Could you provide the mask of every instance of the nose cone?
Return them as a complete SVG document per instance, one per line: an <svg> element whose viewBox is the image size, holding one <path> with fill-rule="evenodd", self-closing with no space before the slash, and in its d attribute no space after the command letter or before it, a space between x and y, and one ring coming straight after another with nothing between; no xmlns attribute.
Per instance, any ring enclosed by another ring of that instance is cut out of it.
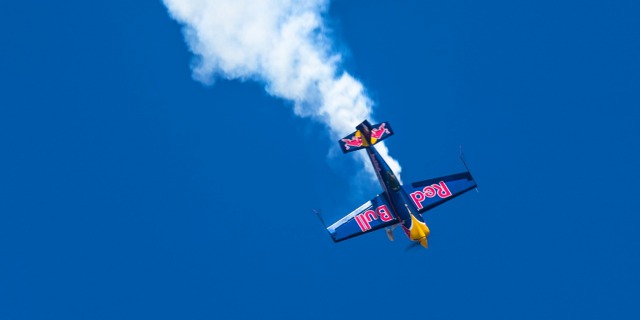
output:
<svg viewBox="0 0 640 320"><path fill-rule="evenodd" d="M427 237L430 235L430 231L428 227L425 223L420 221L412 214L412 223L409 234L411 240L415 241L419 241L422 246L426 248L428 247Z"/></svg>
<svg viewBox="0 0 640 320"><path fill-rule="evenodd" d="M428 244L427 237L422 238L420 239L420 243L423 247L428 248Z"/></svg>

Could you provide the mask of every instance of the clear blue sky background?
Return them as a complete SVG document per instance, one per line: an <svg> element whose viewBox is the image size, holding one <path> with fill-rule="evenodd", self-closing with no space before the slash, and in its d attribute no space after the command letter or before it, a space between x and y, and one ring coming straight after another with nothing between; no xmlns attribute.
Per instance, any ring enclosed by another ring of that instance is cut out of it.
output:
<svg viewBox="0 0 640 320"><path fill-rule="evenodd" d="M224 80L209 88L191 79L190 60L181 32L160 1L8 1L0 7L0 319L389 319L413 317L429 319L639 319L640 255L638 189L639 170L640 6L638 1L334 1L328 14L338 49L345 52L347 70L363 81L376 103L375 118L390 121L397 134L387 141L392 155L401 161L405 183L464 170L457 157L461 144L481 192L471 192L424 215L432 231L429 250L404 250L409 241L400 236L391 243L381 231L334 245L309 209L322 208L328 220L336 220L379 192L379 187L367 181L356 182L350 172L360 168L353 155L326 157L335 145L321 125L294 116L288 103L268 96L260 84Z"/></svg>

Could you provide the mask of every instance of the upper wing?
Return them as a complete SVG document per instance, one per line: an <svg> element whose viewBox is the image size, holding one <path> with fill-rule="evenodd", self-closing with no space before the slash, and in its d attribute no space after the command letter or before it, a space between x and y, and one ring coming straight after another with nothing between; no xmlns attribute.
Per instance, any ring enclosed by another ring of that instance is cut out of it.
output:
<svg viewBox="0 0 640 320"><path fill-rule="evenodd" d="M469 172L465 172L432 179L413 183L409 186L402 186L410 197L417 210L422 213L434 207L454 198L463 193L477 187L477 184Z"/></svg>
<svg viewBox="0 0 640 320"><path fill-rule="evenodd" d="M398 223L397 215L393 212L384 195L380 194L333 224L327 228L333 240L337 242L344 240L375 230Z"/></svg>

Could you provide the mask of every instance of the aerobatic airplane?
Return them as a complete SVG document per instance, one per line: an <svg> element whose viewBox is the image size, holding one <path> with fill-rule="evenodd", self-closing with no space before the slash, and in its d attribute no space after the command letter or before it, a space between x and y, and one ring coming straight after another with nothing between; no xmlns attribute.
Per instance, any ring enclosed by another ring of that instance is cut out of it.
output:
<svg viewBox="0 0 640 320"><path fill-rule="evenodd" d="M381 156L375 149L374 145L392 135L393 131L387 121L373 126L366 120L356 127L356 131L339 141L342 151L346 153L362 149L366 150L383 190L383 192L344 217L326 228L335 243L376 230L386 228L388 238L393 241L393 229L400 224L409 239L427 248L430 231L421 214L478 186L469 171L460 173L413 183L409 186L403 186ZM466 165L461 155L462 162ZM323 224L322 217L318 214Z"/></svg>

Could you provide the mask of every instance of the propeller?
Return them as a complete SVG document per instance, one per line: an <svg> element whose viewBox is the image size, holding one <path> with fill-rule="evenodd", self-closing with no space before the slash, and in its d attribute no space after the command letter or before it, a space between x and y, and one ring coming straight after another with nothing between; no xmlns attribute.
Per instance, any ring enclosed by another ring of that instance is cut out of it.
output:
<svg viewBox="0 0 640 320"><path fill-rule="evenodd" d="M420 239L424 241L425 242L419 241L412 241L405 249L405 251L409 251L414 249L418 247L418 246L422 246L426 248L428 248L428 243L426 238Z"/></svg>
<svg viewBox="0 0 640 320"><path fill-rule="evenodd" d="M416 249L420 246L420 242L414 241L412 241L405 249L406 252L411 251Z"/></svg>

